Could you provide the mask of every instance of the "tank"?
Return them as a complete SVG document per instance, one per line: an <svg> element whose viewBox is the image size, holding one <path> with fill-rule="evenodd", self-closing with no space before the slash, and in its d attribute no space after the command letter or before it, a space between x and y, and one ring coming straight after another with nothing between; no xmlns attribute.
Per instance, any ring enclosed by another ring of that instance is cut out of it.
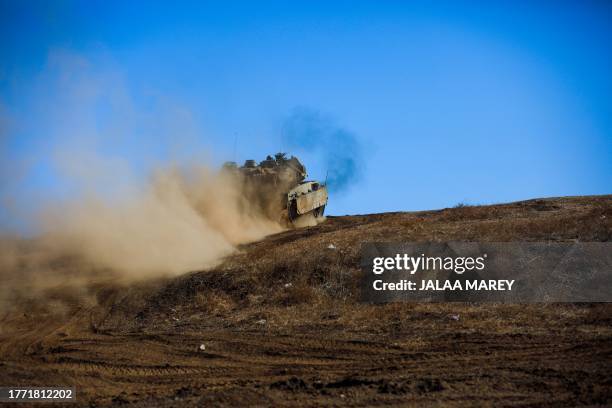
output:
<svg viewBox="0 0 612 408"><path fill-rule="evenodd" d="M273 156L268 156L258 164L253 160L246 160L243 166L239 166L234 162L225 162L223 169L238 179L250 211L259 211L271 218L287 224L294 225L303 217L313 217L320 220L323 216L328 199L328 193L325 184L317 181L306 180L307 174L305 166L294 156L287 158L286 153L278 153Z"/></svg>

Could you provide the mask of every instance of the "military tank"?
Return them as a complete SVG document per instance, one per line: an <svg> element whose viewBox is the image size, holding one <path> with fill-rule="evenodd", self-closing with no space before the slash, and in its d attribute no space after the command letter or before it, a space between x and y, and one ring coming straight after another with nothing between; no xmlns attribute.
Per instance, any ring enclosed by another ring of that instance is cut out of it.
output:
<svg viewBox="0 0 612 408"><path fill-rule="evenodd" d="M328 193L325 184L317 181L306 180L307 176L306 168L294 155L289 158L283 153L278 153L273 156L268 155L266 159L257 164L255 160L246 160L243 166L239 166L234 162L225 162L223 169L238 178L249 206L255 207L272 219L276 219L283 223L294 224L303 217L313 217L318 220L323 217L328 198Z"/></svg>

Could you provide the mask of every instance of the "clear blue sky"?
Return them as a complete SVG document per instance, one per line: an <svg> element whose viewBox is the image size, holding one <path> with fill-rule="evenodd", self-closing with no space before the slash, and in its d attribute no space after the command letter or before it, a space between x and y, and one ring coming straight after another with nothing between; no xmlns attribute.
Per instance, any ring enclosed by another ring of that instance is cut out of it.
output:
<svg viewBox="0 0 612 408"><path fill-rule="evenodd" d="M27 213L36 203L71 191L62 175L71 157L78 156L94 174L98 160L140 174L164 160L206 160L216 165L227 159L261 158L280 149L303 156L312 178L324 178L330 160L347 151L345 142L332 154L335 135L351 135L351 145L361 156L352 185L331 195L329 214L347 214L449 207L461 202L486 204L538 197L612 193L612 4L604 1L548 2L406 2L292 1L280 2L0 1L0 225L15 227L16 212ZM322 147L305 151L282 137L287 121L300 110L320 119L332 130L323 137Z"/></svg>

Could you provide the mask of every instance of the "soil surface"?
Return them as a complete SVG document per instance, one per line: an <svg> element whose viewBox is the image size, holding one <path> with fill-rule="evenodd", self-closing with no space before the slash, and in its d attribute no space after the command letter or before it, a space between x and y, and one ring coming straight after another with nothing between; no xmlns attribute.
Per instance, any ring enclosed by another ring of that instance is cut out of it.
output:
<svg viewBox="0 0 612 408"><path fill-rule="evenodd" d="M25 299L0 316L0 386L75 386L80 406L216 406L220 405L307 406L333 405L472 406L609 406L612 402L612 304L546 304L522 305L447 303L399 303L376 305L359 303L360 249L362 242L419 241L545 241L549 242L608 241L612 238L612 196L543 199L491 206L464 206L436 211L331 217L318 226L282 232L245 246L210 270L188 273L178 278L125 285L110 282L90 284L86 295L66 289L42 300Z"/></svg>

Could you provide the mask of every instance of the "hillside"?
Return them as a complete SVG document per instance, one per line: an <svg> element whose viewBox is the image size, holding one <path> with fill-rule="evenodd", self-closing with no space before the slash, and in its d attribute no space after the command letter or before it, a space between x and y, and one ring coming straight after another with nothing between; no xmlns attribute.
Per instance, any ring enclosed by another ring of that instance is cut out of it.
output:
<svg viewBox="0 0 612 408"><path fill-rule="evenodd" d="M131 403L141 406L249 405L395 404L460 406L489 405L521 406L604 405L612 401L612 307L608 304L554 304L520 305L446 303L425 303L373 305L358 302L360 249L363 242L422 241L534 241L563 242L612 240L612 196L541 199L489 206L468 206L432 211L330 217L318 226L286 231L244 246L213 269L186 274L180 277L125 285L99 282L87 288L96 301L84 303L80 294L50 296L54 303L24 301L0 317L0 383L8 385L76 385L80 405L104 406Z"/></svg>

